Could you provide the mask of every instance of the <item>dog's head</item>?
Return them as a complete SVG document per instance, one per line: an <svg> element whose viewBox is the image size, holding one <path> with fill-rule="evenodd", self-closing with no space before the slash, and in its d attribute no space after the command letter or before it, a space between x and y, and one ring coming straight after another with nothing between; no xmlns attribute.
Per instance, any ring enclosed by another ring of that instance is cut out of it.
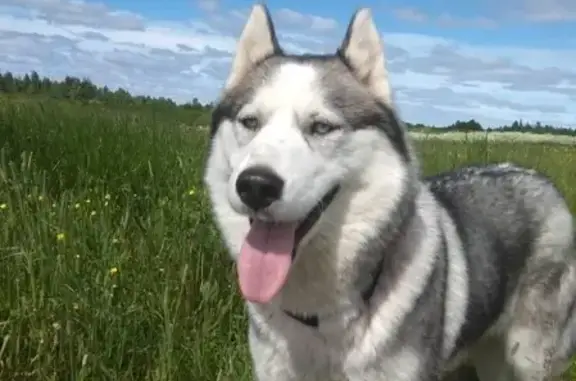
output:
<svg viewBox="0 0 576 381"><path fill-rule="evenodd" d="M393 112L390 89L381 40L368 8L357 11L350 22L346 35L338 51L332 55L289 55L284 53L279 45L269 13L263 5L257 5L253 9L239 41L235 58L222 96L214 111L211 132L212 144L205 177L217 219L233 257L240 256L239 267L242 288L246 296L257 301L268 301L284 282L299 241L309 234L324 210L342 194L351 194L378 183L382 192L398 192L405 175L405 168L412 159L403 127ZM249 279L268 276L273 280ZM242 272L250 274L243 281Z"/></svg>

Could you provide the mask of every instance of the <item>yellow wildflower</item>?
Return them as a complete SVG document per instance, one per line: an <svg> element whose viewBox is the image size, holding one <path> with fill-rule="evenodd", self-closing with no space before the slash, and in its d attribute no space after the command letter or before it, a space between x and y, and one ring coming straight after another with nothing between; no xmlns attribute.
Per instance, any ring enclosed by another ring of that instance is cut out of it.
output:
<svg viewBox="0 0 576 381"><path fill-rule="evenodd" d="M111 198L110 194L106 194L104 197L105 200L110 200Z"/></svg>
<svg viewBox="0 0 576 381"><path fill-rule="evenodd" d="M86 199L85 201L88 205L89 203L90 205L91 201L90 199Z"/></svg>
<svg viewBox="0 0 576 381"><path fill-rule="evenodd" d="M44 196L40 195L39 197L38 195L38 201L43 201L44 200Z"/></svg>
<svg viewBox="0 0 576 381"><path fill-rule="evenodd" d="M80 204L78 203L77 202L74 206L75 210L76 209L80 208Z"/></svg>
<svg viewBox="0 0 576 381"><path fill-rule="evenodd" d="M6 203L2 203L1 205L0 203L0 210L4 210L7 209L7 205Z"/></svg>
<svg viewBox="0 0 576 381"><path fill-rule="evenodd" d="M94 210L92 210L90 214L90 216L94 216L98 213Z"/></svg>
<svg viewBox="0 0 576 381"><path fill-rule="evenodd" d="M196 195L194 194L196 193L195 188L194 190L193 188L189 190L188 193L190 196Z"/></svg>
<svg viewBox="0 0 576 381"><path fill-rule="evenodd" d="M119 271L117 267L111 267L109 271L110 275L112 275L112 276L117 274Z"/></svg>
<svg viewBox="0 0 576 381"><path fill-rule="evenodd" d="M59 241L63 241L65 238L65 234L63 233L58 233L56 236L56 240Z"/></svg>

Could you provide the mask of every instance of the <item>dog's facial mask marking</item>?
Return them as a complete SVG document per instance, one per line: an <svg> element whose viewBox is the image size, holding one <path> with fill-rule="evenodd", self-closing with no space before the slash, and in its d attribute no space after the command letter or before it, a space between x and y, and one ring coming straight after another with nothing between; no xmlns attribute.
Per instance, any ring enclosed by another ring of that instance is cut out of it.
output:
<svg viewBox="0 0 576 381"><path fill-rule="evenodd" d="M253 217L253 222L241 248L238 263L240 288L245 299L259 303L267 303L281 290L289 274L301 227L306 226L306 233L319 216L310 217L317 208L333 198L340 181L347 172L357 171L366 160L366 152L341 153L352 149L345 145L355 139L368 139L368 133L354 132L333 102L323 81L323 71L339 68L358 88L363 87L385 104L391 102L381 43L369 11L361 10L353 17L337 56L327 57L325 62L285 58L275 36L274 26L264 6L255 6L242 33L226 89L233 92L245 85L244 79L259 70L266 71L259 78L261 84L251 88L253 95L238 111L233 125L240 148L232 160L233 171L229 185L229 203L236 212ZM269 174L247 180L246 172L254 172L256 167ZM273 176L276 184L282 183L282 187L271 188Z"/></svg>

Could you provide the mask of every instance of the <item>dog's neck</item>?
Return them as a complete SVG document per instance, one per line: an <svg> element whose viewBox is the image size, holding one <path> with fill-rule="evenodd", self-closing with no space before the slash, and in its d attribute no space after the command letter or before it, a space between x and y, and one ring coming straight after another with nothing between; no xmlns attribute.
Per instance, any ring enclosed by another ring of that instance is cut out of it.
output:
<svg viewBox="0 0 576 381"><path fill-rule="evenodd" d="M395 257L399 242L409 233L409 226L415 212L415 200L419 189L406 186L395 194L400 196L394 199L386 198L387 190L374 187L360 190L343 187L331 205L311 232L310 237L303 241L299 249L288 280L279 296L278 307L297 314L312 314L316 315L331 314L348 309L359 309L365 302L364 294L373 286L374 281L373 277L379 274L378 267L383 265L384 259L390 260ZM406 180L404 184L413 184L418 183Z"/></svg>

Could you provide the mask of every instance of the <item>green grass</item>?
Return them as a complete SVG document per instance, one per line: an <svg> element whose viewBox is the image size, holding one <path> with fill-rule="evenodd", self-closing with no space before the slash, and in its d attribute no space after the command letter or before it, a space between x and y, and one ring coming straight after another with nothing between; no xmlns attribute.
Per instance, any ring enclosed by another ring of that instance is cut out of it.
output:
<svg viewBox="0 0 576 381"><path fill-rule="evenodd" d="M201 184L203 159L206 152L206 133L190 131L159 115L110 112L98 108L46 101L42 102L0 102L0 307L0 380L123 380L127 381L210 380L250 380L250 374L243 308L237 292L234 273L211 219L209 205ZM465 143L432 139L419 143L423 168L428 173L449 169L461 164L510 160L542 170L554 179L576 212L576 148L564 145L475 141Z"/></svg>

